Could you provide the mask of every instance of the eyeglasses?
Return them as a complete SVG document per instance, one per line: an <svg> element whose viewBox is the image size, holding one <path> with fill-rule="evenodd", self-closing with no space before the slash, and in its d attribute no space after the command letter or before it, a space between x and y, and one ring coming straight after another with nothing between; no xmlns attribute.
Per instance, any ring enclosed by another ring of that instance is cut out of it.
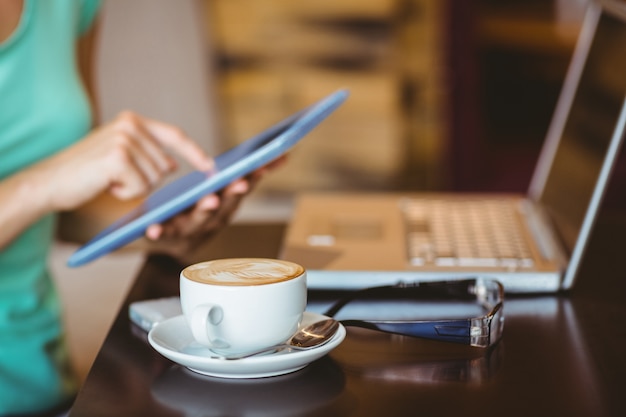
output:
<svg viewBox="0 0 626 417"><path fill-rule="evenodd" d="M503 305L504 293L502 285L498 281L484 278L474 278L462 280L415 283L401 283L391 286L374 287L352 292L335 303L325 314L332 318L344 307L355 300L378 299L402 299L455 302L455 300L465 302L474 301L485 311L484 315L477 317L428 320L368 320L352 319L340 320L346 326L354 326L402 335L463 344L484 348L492 346L498 342L502 336L504 321Z"/></svg>

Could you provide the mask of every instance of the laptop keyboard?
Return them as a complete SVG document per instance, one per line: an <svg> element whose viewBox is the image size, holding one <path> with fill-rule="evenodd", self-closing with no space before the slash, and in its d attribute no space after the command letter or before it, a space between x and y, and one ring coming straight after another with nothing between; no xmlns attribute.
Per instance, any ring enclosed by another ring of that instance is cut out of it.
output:
<svg viewBox="0 0 626 417"><path fill-rule="evenodd" d="M473 267L488 267L514 269L531 268L534 264L528 244L524 238L514 205L505 200L436 200L408 199L402 206L407 232L407 236L409 263L414 266Z"/></svg>

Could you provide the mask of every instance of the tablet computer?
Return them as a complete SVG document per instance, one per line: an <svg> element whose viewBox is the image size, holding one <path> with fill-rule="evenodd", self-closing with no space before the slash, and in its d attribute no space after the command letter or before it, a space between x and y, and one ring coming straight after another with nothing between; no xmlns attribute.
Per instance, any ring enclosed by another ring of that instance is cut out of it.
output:
<svg viewBox="0 0 626 417"><path fill-rule="evenodd" d="M343 103L349 94L346 90L339 90L216 157L214 169L210 172L194 171L152 193L142 204L113 223L72 254L66 263L71 267L79 266L96 259L143 236L149 225L163 222L193 205L203 196L220 190L235 180L241 178L280 157Z"/></svg>

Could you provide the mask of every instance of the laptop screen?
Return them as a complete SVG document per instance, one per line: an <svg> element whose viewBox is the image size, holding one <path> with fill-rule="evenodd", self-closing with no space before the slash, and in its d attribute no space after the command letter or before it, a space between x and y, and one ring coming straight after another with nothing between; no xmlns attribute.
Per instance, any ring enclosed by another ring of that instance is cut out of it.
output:
<svg viewBox="0 0 626 417"><path fill-rule="evenodd" d="M593 38L589 44L588 54L584 62L578 83L565 119L559 144L554 153L554 158L539 199L556 225L560 235L570 254L573 250L579 235L598 180L622 109L626 92L626 77L623 72L626 67L626 23L616 16L603 12L599 17Z"/></svg>

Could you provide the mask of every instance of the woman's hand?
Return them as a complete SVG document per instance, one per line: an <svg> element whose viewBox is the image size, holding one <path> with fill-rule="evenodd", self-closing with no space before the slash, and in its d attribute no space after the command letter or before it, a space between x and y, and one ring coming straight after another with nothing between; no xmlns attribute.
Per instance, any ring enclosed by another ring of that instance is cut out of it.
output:
<svg viewBox="0 0 626 417"><path fill-rule="evenodd" d="M231 219L244 197L252 191L256 185L266 173L274 169L286 161L286 155L243 178L235 181L218 193L208 195L199 200L192 208L176 216L164 223L151 225L146 232L146 238L166 244L183 241L192 245L201 240L207 239L226 225Z"/></svg>
<svg viewBox="0 0 626 417"><path fill-rule="evenodd" d="M143 196L152 190L162 178L176 169L175 161L166 151L176 153L198 170L210 170L213 166L213 162L198 145L176 127L126 111L109 123L95 130L76 144L3 180L0 184L0 199L3 203L0 208L0 249L35 221L47 213L75 209L106 191L123 200Z"/></svg>
<svg viewBox="0 0 626 417"><path fill-rule="evenodd" d="M211 169L213 165L212 161L199 146L176 127L128 112L124 112L113 121L95 130L80 142L40 164L36 168L41 176L45 176L54 187L47 187L49 204L53 210L71 210L85 203L104 191L108 191L119 199L126 200L145 195L154 189L164 177L176 169L176 163L166 151L176 153L199 170Z"/></svg>

